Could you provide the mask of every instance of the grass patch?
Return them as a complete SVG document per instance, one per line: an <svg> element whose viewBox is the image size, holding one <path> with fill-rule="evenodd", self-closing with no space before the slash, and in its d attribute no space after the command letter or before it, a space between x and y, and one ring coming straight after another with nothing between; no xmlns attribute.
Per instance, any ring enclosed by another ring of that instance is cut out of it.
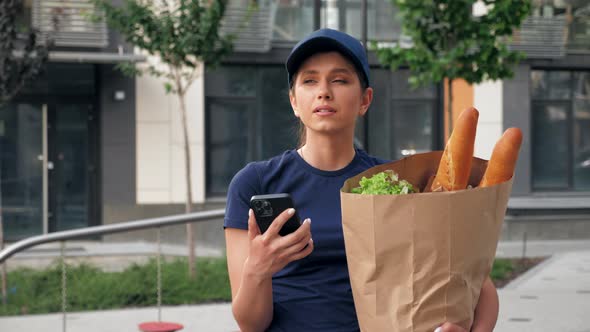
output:
<svg viewBox="0 0 590 332"><path fill-rule="evenodd" d="M532 258L525 258L503 259L495 259L490 275L492 280L497 288L501 288L522 274L543 261L547 257L536 257Z"/></svg>
<svg viewBox="0 0 590 332"><path fill-rule="evenodd" d="M494 281L506 279L514 270L514 264L515 264L514 260L508 259L496 259L493 264L493 266L490 275L491 279Z"/></svg>
<svg viewBox="0 0 590 332"><path fill-rule="evenodd" d="M67 311L100 310L133 307L153 306L157 304L156 269L155 260L151 260L148 264L131 266L122 272L105 272L91 265L67 266ZM186 260L182 259L162 263L162 304L169 305L192 304L211 302L231 301L231 294L225 258L199 258L197 262L197 277L192 281L188 276ZM47 270L37 270L21 268L9 273L7 278L8 292L6 306L0 305L0 315L37 314L61 311L61 265L56 264Z"/></svg>
<svg viewBox="0 0 590 332"><path fill-rule="evenodd" d="M154 259L147 264L131 266L122 272L105 272L91 265L67 266L67 311L83 311L152 306L157 305L156 282L156 264ZM211 302L224 302L232 300L225 258L198 258L197 263L197 277L192 281L188 276L186 259L179 259L162 263L162 304L167 305L197 304ZM8 294L6 306L0 305L0 316L61 312L61 265L57 264L43 271L23 268L8 273ZM542 260L538 259L495 259L490 276L498 289Z"/></svg>

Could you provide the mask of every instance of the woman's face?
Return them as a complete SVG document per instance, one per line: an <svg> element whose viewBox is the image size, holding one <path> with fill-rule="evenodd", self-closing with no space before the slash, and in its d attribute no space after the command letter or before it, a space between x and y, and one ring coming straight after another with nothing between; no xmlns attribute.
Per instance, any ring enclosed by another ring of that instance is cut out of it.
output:
<svg viewBox="0 0 590 332"><path fill-rule="evenodd" d="M302 64L297 73L290 96L291 105L296 116L300 118L307 130L319 134L332 135L342 133L348 134L353 133L357 117L365 114L371 102L373 92L371 88L362 91L358 75L353 65L338 52L329 52L325 53L318 53L310 57Z"/></svg>

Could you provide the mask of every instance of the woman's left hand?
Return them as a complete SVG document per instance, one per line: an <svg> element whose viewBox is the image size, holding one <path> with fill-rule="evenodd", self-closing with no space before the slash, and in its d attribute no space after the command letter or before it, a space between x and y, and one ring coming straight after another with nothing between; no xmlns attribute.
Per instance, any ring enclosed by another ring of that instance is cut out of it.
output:
<svg viewBox="0 0 590 332"><path fill-rule="evenodd" d="M448 322L447 322L442 325L434 330L434 332L469 332L462 327Z"/></svg>

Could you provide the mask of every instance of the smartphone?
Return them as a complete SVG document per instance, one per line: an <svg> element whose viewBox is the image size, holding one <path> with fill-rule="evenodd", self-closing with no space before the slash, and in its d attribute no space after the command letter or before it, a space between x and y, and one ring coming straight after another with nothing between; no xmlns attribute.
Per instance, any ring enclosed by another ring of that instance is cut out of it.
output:
<svg viewBox="0 0 590 332"><path fill-rule="evenodd" d="M277 216L289 208L294 208L293 200L288 193L278 193L280 194L259 195L251 196L250 205L254 213L258 225L262 234L265 232ZM279 232L279 235L284 236L297 230L301 224L300 218L296 212L283 226Z"/></svg>

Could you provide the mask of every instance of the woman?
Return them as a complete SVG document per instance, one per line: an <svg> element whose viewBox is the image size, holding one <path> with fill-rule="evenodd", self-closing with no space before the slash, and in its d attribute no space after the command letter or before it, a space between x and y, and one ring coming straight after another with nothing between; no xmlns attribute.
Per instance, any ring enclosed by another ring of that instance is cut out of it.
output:
<svg viewBox="0 0 590 332"><path fill-rule="evenodd" d="M353 146L356 119L366 113L373 98L367 58L363 47L359 41L344 33L328 29L321 29L309 35L294 47L286 62L290 87L289 96L294 115L299 118L303 126L301 147L265 161L251 163L235 175L229 187L225 220L224 224L234 317L243 332L258 331L312 331L333 332L359 331L349 279L343 240L339 191L346 179L386 161L370 156ZM249 205L250 196L271 193L291 193L298 215L306 219L296 232L282 237L278 233L281 227L295 211L287 210L276 219L265 233L261 234ZM498 299L494 285L488 280L484 285L476 311L473 331L491 331L495 324L498 312ZM438 331L465 331L456 325L445 323Z"/></svg>

